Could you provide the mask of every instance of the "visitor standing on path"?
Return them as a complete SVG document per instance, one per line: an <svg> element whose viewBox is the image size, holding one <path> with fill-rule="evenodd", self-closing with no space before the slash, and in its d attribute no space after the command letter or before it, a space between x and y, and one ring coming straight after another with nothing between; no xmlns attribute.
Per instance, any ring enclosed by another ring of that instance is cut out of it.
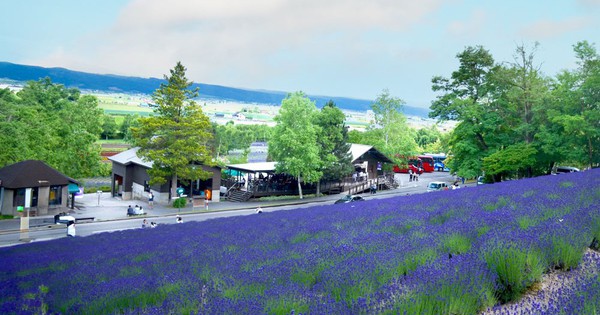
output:
<svg viewBox="0 0 600 315"><path fill-rule="evenodd" d="M150 191L148 196L148 200L149 208L152 209L153 207L154 196L152 192Z"/></svg>
<svg viewBox="0 0 600 315"><path fill-rule="evenodd" d="M69 221L67 224L67 236L74 237L76 235L75 222L73 221Z"/></svg>

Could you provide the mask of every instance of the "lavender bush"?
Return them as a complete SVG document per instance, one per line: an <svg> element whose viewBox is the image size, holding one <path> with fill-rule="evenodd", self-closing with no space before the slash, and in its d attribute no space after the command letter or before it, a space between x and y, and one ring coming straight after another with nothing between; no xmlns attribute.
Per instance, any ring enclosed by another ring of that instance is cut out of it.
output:
<svg viewBox="0 0 600 315"><path fill-rule="evenodd" d="M160 313L195 314L474 314L517 299L540 281L542 274L557 269L578 272L584 262L597 272L600 262L583 252L600 236L600 171L593 171L542 177L455 190L369 201L358 204L331 205L256 215L161 226L156 228L105 233L83 238L69 238L0 249L2 268L0 272L0 314L153 314ZM600 310L600 291L597 273L585 271L565 291L565 298L551 300L545 307L531 306L526 313L543 314L559 310L566 314L592 313Z"/></svg>

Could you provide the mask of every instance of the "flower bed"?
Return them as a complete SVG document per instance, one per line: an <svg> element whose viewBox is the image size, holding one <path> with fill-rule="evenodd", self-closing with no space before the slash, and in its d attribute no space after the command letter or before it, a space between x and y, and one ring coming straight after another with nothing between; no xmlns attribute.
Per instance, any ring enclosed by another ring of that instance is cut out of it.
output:
<svg viewBox="0 0 600 315"><path fill-rule="evenodd" d="M536 289L544 275L553 270L579 270L586 249L600 237L600 170L535 178L462 189L346 204L332 205L173 225L163 225L156 228L105 233L83 238L69 238L0 249L2 268L0 275L0 313L125 314L183 313L220 314L287 314L291 313L330 314L474 314L501 304L519 300L524 293ZM586 256L591 271L581 272L568 294L531 308L529 313L549 313L563 309L565 314L581 314L600 309L597 269L600 263Z"/></svg>

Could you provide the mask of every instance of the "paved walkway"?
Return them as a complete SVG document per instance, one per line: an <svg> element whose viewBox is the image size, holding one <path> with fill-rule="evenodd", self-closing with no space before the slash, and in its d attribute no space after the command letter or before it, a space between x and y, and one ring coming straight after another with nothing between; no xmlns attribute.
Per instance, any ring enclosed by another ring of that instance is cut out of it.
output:
<svg viewBox="0 0 600 315"><path fill-rule="evenodd" d="M258 201L238 202L222 201L213 203L209 202L208 209L204 207L192 207L190 203L184 208L178 209L168 205L156 204L151 208L147 201L135 200L124 201L119 198L110 197L110 193L103 193L99 199L97 194L86 194L76 198L74 209L69 209L68 214L76 218L94 218L93 221L106 221L117 220L138 219L141 217L128 217L126 213L129 205L138 205L142 206L147 214L145 217L151 218L156 217L182 215L196 213L245 209L253 209L259 207L265 208L277 206L299 204L329 202L339 199L342 195L333 195L316 198L306 198L302 200L297 199L270 201ZM54 224L54 215L48 215L46 216L30 217L30 228L45 227L49 224ZM20 230L20 219L16 219L0 220L0 233ZM87 220L79 222L81 223L92 222Z"/></svg>
<svg viewBox="0 0 600 315"><path fill-rule="evenodd" d="M246 209L254 209L258 207L264 208L289 205L313 203L315 204L324 203L332 203L336 200L340 199L344 194L328 195L313 198L266 201L260 201L254 200L246 202L235 202L225 201L209 203L208 210L203 207L193 207L188 203L187 207L179 209L174 208L170 205L155 204L153 208L150 208L147 201L137 200L133 200L125 201L118 198L111 197L109 192L101 194L99 199L96 193L84 195L76 198L74 209L69 209L69 214L76 218L94 218L94 221L104 221L138 219L141 217L128 217L126 213L128 205L134 206L136 204L143 206L148 218L170 216L219 211L224 211ZM54 224L54 217L51 215L30 218L30 230L41 229ZM383 197L390 197L394 195L403 195L407 193L405 188L414 188L417 183L411 183L404 181L403 185L397 189L380 191L377 192L376 198ZM0 220L0 234L13 233L20 230L20 219ZM425 183L420 183L419 186L425 186ZM92 222L86 220L79 223ZM362 194L367 196L370 194Z"/></svg>

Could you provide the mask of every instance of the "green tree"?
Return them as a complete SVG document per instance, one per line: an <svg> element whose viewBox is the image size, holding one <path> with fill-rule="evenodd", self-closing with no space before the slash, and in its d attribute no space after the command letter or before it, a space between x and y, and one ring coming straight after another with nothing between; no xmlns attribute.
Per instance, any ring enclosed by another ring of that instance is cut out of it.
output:
<svg viewBox="0 0 600 315"><path fill-rule="evenodd" d="M200 106L192 99L198 96L198 88L191 89L193 82L187 80L185 73L186 69L179 61L174 68L170 70L170 75L165 75L166 84L162 83L153 95L153 101L158 105L154 111L156 115L139 119L139 128L132 128L135 144L140 147L138 154L141 158L153 162L153 166L148 172L150 179L150 184L162 184L171 179L172 196L175 196L178 177L184 180L209 179L212 174L203 170L196 165L214 165L209 145L212 138L211 127L208 117L204 114Z"/></svg>
<svg viewBox="0 0 600 315"><path fill-rule="evenodd" d="M435 143L440 141L441 136L440 132L434 124L432 127L422 128L416 131L415 141L420 148L424 151L428 151L426 148Z"/></svg>
<svg viewBox="0 0 600 315"><path fill-rule="evenodd" d="M491 54L481 46L467 48L457 55L460 64L458 70L454 71L449 79L437 75L432 80L432 91L442 93L432 102L430 116L441 121L450 120L455 120L459 121L449 140L450 153L453 157L448 159L447 165L460 176L470 178L478 176L482 170L482 158L488 155L490 147L496 141L495 134L502 134L501 127L501 118L495 108L498 104L493 102L494 87L492 77L498 69Z"/></svg>
<svg viewBox="0 0 600 315"><path fill-rule="evenodd" d="M102 118L103 121L102 126L102 131L101 136L105 139L114 139L116 136L118 132L118 126L117 124L114 116L104 114Z"/></svg>
<svg viewBox="0 0 600 315"><path fill-rule="evenodd" d="M273 134L269 144L269 155L277 162L276 172L288 174L297 178L300 199L303 198L301 186L302 181L310 183L315 183L319 181L323 175L322 170L323 164L320 158L320 149L316 139L320 133L320 129L314 122L317 111L315 104L303 92L296 92L289 95L283 100L278 114L274 119L277 124L274 128Z"/></svg>
<svg viewBox="0 0 600 315"><path fill-rule="evenodd" d="M600 103L600 58L594 46L586 41L582 41L573 46L578 62L578 69L571 71L564 71L557 76L557 80L552 91L553 101L544 109L548 122L540 138L543 143L544 152L554 158L552 162L575 163L591 167L600 163Z"/></svg>
<svg viewBox="0 0 600 315"><path fill-rule="evenodd" d="M68 89L61 85L54 84L47 78L42 80L28 82L20 92L14 93L7 89L0 90L0 144L3 148L0 153L0 166L6 165L29 159L36 159L41 160L69 176L77 178L97 175L100 170L100 153L99 146L95 143L98 139L101 129L100 124L101 111L97 107L97 99L92 96L86 96L80 97L80 92L75 89Z"/></svg>
<svg viewBox="0 0 600 315"><path fill-rule="evenodd" d="M122 123L119 127L119 131L122 136L123 140L127 141L128 142L133 142L133 137L131 132L131 128L134 128L139 127L139 115L135 114L136 115L127 114L124 118L124 119Z"/></svg>
<svg viewBox="0 0 600 315"><path fill-rule="evenodd" d="M416 153L417 145L415 141L415 131L408 126L406 118L401 111L405 102L398 98L392 97L387 89L384 89L371 106L374 114L374 120L368 128L363 138L364 144L372 145L385 154L397 163L404 162L396 156L401 155L408 156Z"/></svg>
<svg viewBox="0 0 600 315"><path fill-rule="evenodd" d="M320 132L318 136L317 142L320 148L320 157L323 164L323 178L330 180L341 180L353 172L352 157L350 151L351 144L348 141L348 132L344 122L346 118L343 112L330 100L324 106L316 116L315 122L320 128ZM316 190L318 195L320 192L320 180Z"/></svg>

